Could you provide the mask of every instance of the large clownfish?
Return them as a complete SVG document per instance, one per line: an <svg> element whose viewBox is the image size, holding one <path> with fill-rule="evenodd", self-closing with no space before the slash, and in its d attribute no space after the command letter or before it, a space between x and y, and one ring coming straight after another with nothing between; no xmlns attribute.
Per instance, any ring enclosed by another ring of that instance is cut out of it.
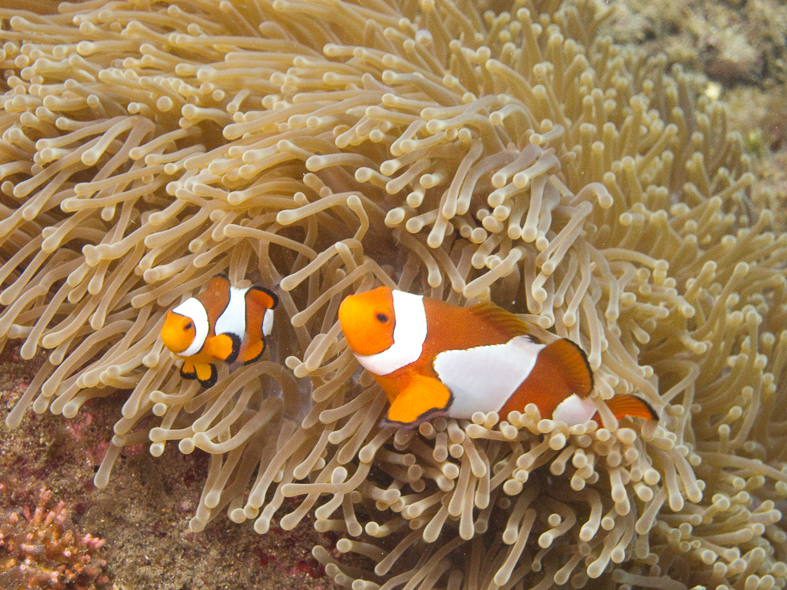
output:
<svg viewBox="0 0 787 590"><path fill-rule="evenodd" d="M186 379L197 379L205 388L214 385L217 379L217 370L212 361L219 360L232 364L241 358L245 365L260 358L265 348L265 337L271 334L273 323L273 311L278 303L278 297L269 290L255 286L242 289L232 287L227 277L220 275L210 280L205 291L187 300L168 312L161 333L164 345L175 354L184 359L180 374Z"/></svg>
<svg viewBox="0 0 787 590"><path fill-rule="evenodd" d="M377 289L346 297L339 310L339 318L346 340L360 363L375 379L386 393L390 403L386 421L394 425L412 426L438 415L468 420L476 412L498 412L503 420L512 411L523 411L527 404L534 403L542 416L575 424L596 418L597 408L589 396L593 386L593 376L584 351L570 340L561 339L544 346L529 337L527 325L514 315L489 302L465 308L434 299L381 287ZM626 416L657 419L655 412L643 401L633 395L619 394L606 402L617 419Z"/></svg>

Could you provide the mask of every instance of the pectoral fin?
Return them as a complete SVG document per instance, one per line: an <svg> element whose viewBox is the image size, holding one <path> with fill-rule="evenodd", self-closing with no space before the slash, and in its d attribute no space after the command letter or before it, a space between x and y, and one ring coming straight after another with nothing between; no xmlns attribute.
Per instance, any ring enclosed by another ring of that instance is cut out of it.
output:
<svg viewBox="0 0 787 590"><path fill-rule="evenodd" d="M393 401L387 413L387 421L393 425L414 425L423 421L433 414L446 410L451 402L451 394L447 387L437 379L416 374L411 380L409 384Z"/></svg>
<svg viewBox="0 0 787 590"><path fill-rule="evenodd" d="M231 334L221 334L208 339L206 345L211 356L218 359L231 364L237 360L241 347L241 340L237 335Z"/></svg>

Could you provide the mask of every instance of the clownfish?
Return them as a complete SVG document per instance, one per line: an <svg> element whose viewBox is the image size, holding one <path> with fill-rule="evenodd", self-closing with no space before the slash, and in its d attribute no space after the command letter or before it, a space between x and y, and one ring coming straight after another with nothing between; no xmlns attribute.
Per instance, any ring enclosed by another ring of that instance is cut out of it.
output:
<svg viewBox="0 0 787 590"><path fill-rule="evenodd" d="M205 388L214 385L217 379L217 370L212 361L219 360L232 364L241 358L245 365L260 358L265 348L265 337L271 334L273 323L273 311L279 302L277 296L269 290L256 286L240 289L231 286L227 276L220 275L211 279L205 291L185 301L167 313L161 332L162 341L169 350L185 360L180 370L181 376L186 379L197 379Z"/></svg>
<svg viewBox="0 0 787 590"><path fill-rule="evenodd" d="M597 418L597 408L589 396L595 382L586 355L580 347L568 339L560 339L545 346L528 336L528 327L521 319L490 302L465 308L427 297L381 287L373 290L349 296L342 302L338 314L346 341L360 363L374 378L386 393L390 404L386 422L391 425L414 426L437 415L469 420L475 412L497 412L503 420L513 411L522 412L528 403L538 406L541 416L574 424ZM624 416L658 419L655 411L642 400L632 395L618 394L606 402L617 419Z"/></svg>

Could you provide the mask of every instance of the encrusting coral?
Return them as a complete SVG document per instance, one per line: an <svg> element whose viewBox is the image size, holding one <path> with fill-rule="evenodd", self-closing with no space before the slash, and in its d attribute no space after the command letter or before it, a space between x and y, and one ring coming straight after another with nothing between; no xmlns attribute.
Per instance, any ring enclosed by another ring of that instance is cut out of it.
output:
<svg viewBox="0 0 787 590"><path fill-rule="evenodd" d="M185 454L200 449L211 454L210 470L192 528L199 530L221 510L264 534L286 497L298 498L294 510L277 516L286 530L313 511L318 529L344 533L338 549L368 557L369 569L339 565L323 547L313 552L339 584L354 588L643 588L783 588L787 579L787 539L779 508L787 497L785 370L787 360L786 237L769 210L748 197L753 178L739 135L727 131L725 105L697 96L681 68L665 73L665 59L622 50L596 32L607 13L590 0L500 2L287 0L167 2L87 0L44 15L0 10L3 71L0 213L0 343L20 338L25 359L45 348L49 358L6 422L17 426L28 407L71 417L92 397L127 396L109 451L94 481L102 487L121 448L147 440L156 457L173 440ZM471 422L439 419L412 431L379 428L386 397L358 367L342 337L335 313L344 295L380 284L464 304L490 299L528 320L539 338L567 337L583 345L595 370L598 402L618 392L641 395L662 415L659 424L620 423L599 403L603 423L572 426L541 419L532 406L507 421L478 413ZM157 335L165 313L221 271L237 284L277 285L280 302L270 358L228 373L210 390L182 381Z"/></svg>
<svg viewBox="0 0 787 590"><path fill-rule="evenodd" d="M49 508L52 491L41 490L35 509L32 513L26 506L9 512L0 520L0 583L3 588L54 589L92 589L107 587L108 578L101 573L106 563L97 552L104 545L105 541L87 534L81 536L64 526L68 512L63 501L58 502L54 508ZM5 486L0 484L0 493L6 494Z"/></svg>

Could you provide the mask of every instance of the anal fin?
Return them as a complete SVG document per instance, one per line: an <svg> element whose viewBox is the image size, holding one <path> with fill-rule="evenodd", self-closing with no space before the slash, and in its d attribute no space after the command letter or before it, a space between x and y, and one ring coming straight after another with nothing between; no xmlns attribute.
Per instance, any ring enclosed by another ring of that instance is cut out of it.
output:
<svg viewBox="0 0 787 590"><path fill-rule="evenodd" d="M635 417L647 419L658 420L658 416L654 409L642 399L633 395L627 394L616 394L610 399L606 401L606 403L614 415L616 419L620 419L624 417Z"/></svg>
<svg viewBox="0 0 787 590"><path fill-rule="evenodd" d="M215 365L208 363L198 363L194 365L197 379L203 387L212 387L217 381L218 373Z"/></svg>
<svg viewBox="0 0 787 590"><path fill-rule="evenodd" d="M423 421L431 415L447 409L451 401L451 394L447 387L437 379L421 375L416 375L411 378L409 385L393 400L387 414L387 422L394 425L414 425Z"/></svg>
<svg viewBox="0 0 787 590"><path fill-rule="evenodd" d="M243 364L248 364L257 360L261 357L264 351L265 346L264 339L262 339L249 345L246 349L243 359Z"/></svg>

